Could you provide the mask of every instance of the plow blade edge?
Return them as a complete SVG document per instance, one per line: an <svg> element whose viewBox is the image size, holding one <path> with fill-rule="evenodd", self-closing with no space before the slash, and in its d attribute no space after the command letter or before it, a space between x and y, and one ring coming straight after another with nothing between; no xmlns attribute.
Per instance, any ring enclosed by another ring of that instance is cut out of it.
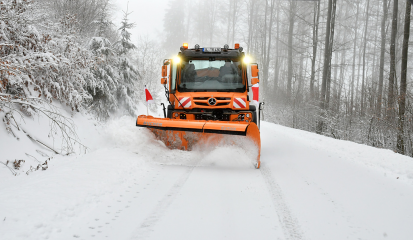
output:
<svg viewBox="0 0 413 240"><path fill-rule="evenodd" d="M151 116L141 115L137 119L136 126L149 128L156 136L159 139L164 142L166 146L172 149L191 150L195 143L205 144L209 144L212 142L218 144L223 135L234 135L243 136L252 141L258 151L255 165L256 169L260 167L260 154L261 146L259 129L255 123L227 121L188 120L163 118L155 118ZM246 147L255 147L253 146L243 146Z"/></svg>

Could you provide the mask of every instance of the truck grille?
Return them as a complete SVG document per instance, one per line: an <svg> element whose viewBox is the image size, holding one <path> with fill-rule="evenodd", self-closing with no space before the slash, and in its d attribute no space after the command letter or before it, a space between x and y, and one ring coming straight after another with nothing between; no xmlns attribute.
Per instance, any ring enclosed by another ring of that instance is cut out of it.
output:
<svg viewBox="0 0 413 240"><path fill-rule="evenodd" d="M225 102L221 103L218 103L214 106L224 106L229 105L229 102Z"/></svg>
<svg viewBox="0 0 413 240"><path fill-rule="evenodd" d="M202 106L210 106L207 101L211 97L194 97L193 100L195 105ZM216 97L217 102L215 106L226 106L230 105L231 98L229 97Z"/></svg>
<svg viewBox="0 0 413 240"><path fill-rule="evenodd" d="M194 101L195 105L204 106L209 106L207 103Z"/></svg>

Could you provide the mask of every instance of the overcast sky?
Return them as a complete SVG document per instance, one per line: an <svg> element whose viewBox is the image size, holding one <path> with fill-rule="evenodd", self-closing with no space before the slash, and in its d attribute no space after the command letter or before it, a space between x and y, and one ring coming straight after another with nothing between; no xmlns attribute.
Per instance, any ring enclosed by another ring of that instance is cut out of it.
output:
<svg viewBox="0 0 413 240"><path fill-rule="evenodd" d="M131 31L132 35L132 40L136 41L139 36L149 35L149 38L157 38L161 33L163 29L163 21L165 10L169 1L170 0L112 0L112 3L117 5L115 22L119 27L123 14L122 10L125 11L129 1L129 12L133 12L130 16L130 21L135 23L136 27Z"/></svg>

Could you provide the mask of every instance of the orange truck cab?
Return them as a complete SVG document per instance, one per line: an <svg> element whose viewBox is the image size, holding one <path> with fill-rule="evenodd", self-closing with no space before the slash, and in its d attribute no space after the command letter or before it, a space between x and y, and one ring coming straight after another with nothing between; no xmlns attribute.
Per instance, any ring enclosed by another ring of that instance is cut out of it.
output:
<svg viewBox="0 0 413 240"><path fill-rule="evenodd" d="M258 82L258 64L249 64L249 59L238 44L231 50L226 44L223 48L209 47L202 48L198 45L189 50L185 43L177 57L170 60L165 60L162 69L162 84L165 84L165 89L170 103L167 110L166 118L175 119L202 120L231 121L236 121L253 122L258 125L258 120L257 107L251 103L249 95L249 84L253 85ZM251 75L251 81L248 80Z"/></svg>

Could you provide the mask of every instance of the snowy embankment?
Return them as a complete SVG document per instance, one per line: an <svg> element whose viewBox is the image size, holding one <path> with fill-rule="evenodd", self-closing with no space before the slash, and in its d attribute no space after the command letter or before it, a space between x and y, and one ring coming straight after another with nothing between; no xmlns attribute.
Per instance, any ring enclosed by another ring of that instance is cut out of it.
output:
<svg viewBox="0 0 413 240"><path fill-rule="evenodd" d="M359 239L410 239L413 235L413 206L413 160L395 153L349 142L337 140L264 122L262 126L262 170L255 170L250 161L247 149L238 146L226 145L215 148L200 147L191 152L167 149L162 143L156 140L148 130L136 127L134 118L122 117L103 125L78 114L75 119L81 141L90 148L87 154L67 156L54 155L46 171L36 171L14 177L6 167L0 166L0 239ZM7 138L10 144L2 143L2 162L17 152L27 157L20 149L13 149L12 138ZM51 157L52 152L28 142L29 151L40 150ZM5 139L5 132L0 132L1 142ZM21 136L20 141L27 141Z"/></svg>

